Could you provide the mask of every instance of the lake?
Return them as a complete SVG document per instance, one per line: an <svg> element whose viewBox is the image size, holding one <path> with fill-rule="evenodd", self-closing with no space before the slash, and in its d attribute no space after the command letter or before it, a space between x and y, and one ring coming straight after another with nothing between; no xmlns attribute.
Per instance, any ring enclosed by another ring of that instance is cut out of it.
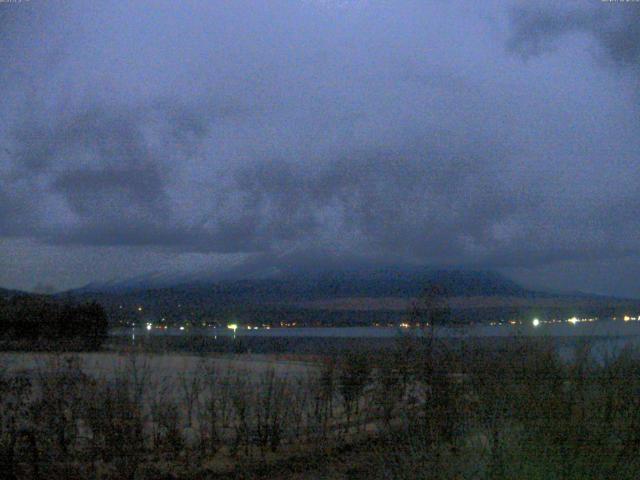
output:
<svg viewBox="0 0 640 480"><path fill-rule="evenodd" d="M221 327L215 328L187 327L183 330L173 327L164 329L138 327L113 329L111 336L124 340L128 336L134 344L141 341L148 345L151 340L161 341L163 346L174 344L186 349L221 349L225 351L233 350L234 339L241 340L249 351L261 351L266 353L276 351L319 354L331 350L348 350L354 348L378 348L392 345L395 338L404 335L421 337L429 335L429 330L417 328L383 327L315 327L256 329L239 328L235 331ZM535 327L531 324L505 325L478 325L459 328L441 328L436 330L436 336L443 339L462 340L466 339L483 342L495 339L497 345L512 338L547 338L565 360L572 359L580 345L586 341L591 345L592 356L599 361L614 356L626 346L640 347L640 322L635 321L625 322L621 320L601 320L593 322L567 323L542 323ZM190 345L198 338L208 341Z"/></svg>

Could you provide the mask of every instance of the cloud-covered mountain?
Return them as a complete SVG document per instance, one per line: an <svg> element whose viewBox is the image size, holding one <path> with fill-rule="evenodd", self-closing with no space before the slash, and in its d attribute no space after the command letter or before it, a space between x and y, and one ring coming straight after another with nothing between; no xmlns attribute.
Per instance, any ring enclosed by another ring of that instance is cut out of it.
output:
<svg viewBox="0 0 640 480"><path fill-rule="evenodd" d="M303 325L364 325L396 323L403 321L415 298L420 296L425 287L436 283L446 290L454 319L467 322L485 322L510 319L533 315L545 318L567 318L576 314L610 316L620 309L637 308L637 302L584 294L563 294L530 290L495 272L460 269L427 268L403 265L357 265L317 268L298 265L280 265L278 269L240 270L209 274L202 272L188 276L184 275L154 274L124 281L90 285L61 295L81 300L97 300L105 305L114 321L123 323L144 321L191 322L198 324L203 321L223 324L235 321L277 325L281 322Z"/></svg>
<svg viewBox="0 0 640 480"><path fill-rule="evenodd" d="M339 1L238 0L231 2L177 2L173 0L94 2L75 0L0 2L0 81L4 88L0 101L0 284L30 289L39 282L61 289L183 264L191 270L262 255L280 256L294 250L325 249L347 256L362 253L381 259L395 256L406 263L518 270L519 279L544 272L545 284L640 296L636 279L640 273L638 136L639 6L636 2L404 1Z"/></svg>
<svg viewBox="0 0 640 480"><path fill-rule="evenodd" d="M417 297L427 285L435 283L443 287L449 296L519 296L534 295L533 291L523 288L515 282L496 272L464 269L451 269L379 263L368 264L365 259L327 259L323 262L309 263L307 256L301 258L291 257L276 259L261 258L229 269L218 271L204 270L186 273L166 272L155 272L125 279L99 283L92 283L72 292L77 293L112 293L172 289L181 289L223 291L232 291L250 301L260 301L250 297L258 290L277 300L343 297Z"/></svg>

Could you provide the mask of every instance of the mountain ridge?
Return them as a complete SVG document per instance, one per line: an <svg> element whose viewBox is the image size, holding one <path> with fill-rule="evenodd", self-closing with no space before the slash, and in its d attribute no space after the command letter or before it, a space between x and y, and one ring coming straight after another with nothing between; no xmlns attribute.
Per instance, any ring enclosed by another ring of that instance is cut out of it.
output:
<svg viewBox="0 0 640 480"><path fill-rule="evenodd" d="M182 290L187 289L197 290L210 289L221 291L235 289L258 293L271 289L282 294L321 296L396 296L409 297L419 295L426 284L435 283L443 286L448 295L539 295L540 292L525 288L501 274L486 270L446 269L427 267L372 267L364 269L318 269L314 270L290 269L267 275L213 275L209 277L167 274L156 272L119 281L112 281L100 283L94 282L80 288L61 293L75 295L89 294L126 293L172 289Z"/></svg>

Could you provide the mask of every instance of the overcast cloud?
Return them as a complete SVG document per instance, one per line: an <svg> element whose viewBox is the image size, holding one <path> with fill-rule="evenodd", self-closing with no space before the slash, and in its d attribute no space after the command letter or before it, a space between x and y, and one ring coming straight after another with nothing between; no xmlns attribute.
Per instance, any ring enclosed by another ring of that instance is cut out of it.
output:
<svg viewBox="0 0 640 480"><path fill-rule="evenodd" d="M531 285L640 296L640 170L639 165L640 5L596 2L430 2L422 0L156 1L82 2L35 0L0 4L0 82L0 286L31 288L38 284L66 288L102 279L124 277L155 270L217 268L255 258L293 256L319 262L354 256L426 264L499 269Z"/></svg>

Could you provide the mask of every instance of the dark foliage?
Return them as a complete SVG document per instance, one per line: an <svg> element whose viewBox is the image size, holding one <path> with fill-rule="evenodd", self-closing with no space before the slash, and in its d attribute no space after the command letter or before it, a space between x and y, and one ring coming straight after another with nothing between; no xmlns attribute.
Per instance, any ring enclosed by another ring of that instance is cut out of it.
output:
<svg viewBox="0 0 640 480"><path fill-rule="evenodd" d="M74 346L92 350L99 349L107 337L108 331L108 322L106 314L102 306L96 303L77 304L59 303L42 296L23 295L0 300L0 338L9 344L16 345L22 344L29 347L35 347L39 345L56 346Z"/></svg>

